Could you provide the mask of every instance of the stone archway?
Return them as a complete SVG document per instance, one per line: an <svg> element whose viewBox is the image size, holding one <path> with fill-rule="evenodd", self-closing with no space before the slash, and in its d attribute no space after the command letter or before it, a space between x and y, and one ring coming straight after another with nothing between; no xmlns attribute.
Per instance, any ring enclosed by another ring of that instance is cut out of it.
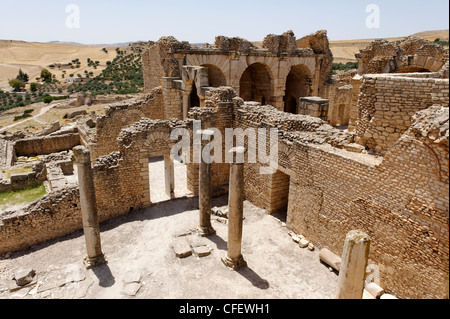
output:
<svg viewBox="0 0 450 319"><path fill-rule="evenodd" d="M248 66L246 70L243 73L240 80L240 92L239 96L246 101L252 101L259 102L262 104L273 104L275 101L273 83L273 77L269 67L262 63L257 62Z"/></svg>
<svg viewBox="0 0 450 319"><path fill-rule="evenodd" d="M210 64L205 64L201 67L206 67L208 70L208 74L209 86L212 87L218 87L225 86L227 85L227 81L225 75L220 68L214 65Z"/></svg>
<svg viewBox="0 0 450 319"><path fill-rule="evenodd" d="M302 64L293 65L287 77L286 82L286 90L284 98L285 109L283 110L286 112L296 114L299 100L302 97L310 96L312 88L312 76L307 66Z"/></svg>

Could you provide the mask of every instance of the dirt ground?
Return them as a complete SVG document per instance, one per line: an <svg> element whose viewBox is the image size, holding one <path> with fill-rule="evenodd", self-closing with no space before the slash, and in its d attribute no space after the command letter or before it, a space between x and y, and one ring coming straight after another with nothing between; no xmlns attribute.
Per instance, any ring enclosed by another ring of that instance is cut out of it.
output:
<svg viewBox="0 0 450 319"><path fill-rule="evenodd" d="M126 298L149 299L333 299L338 277L319 261L319 252L300 248L289 235L282 217L268 215L266 211L246 201L244 207L244 221L242 253L249 266L236 272L225 267L221 260L227 253L228 226L212 215L212 224L217 233L207 238L201 238L191 231L197 227L199 221L198 198L187 197L169 201L161 202L149 208L110 220L101 224L102 249L109 263L87 271L82 263L86 253L83 232L79 231L59 239L33 246L27 250L0 257L0 298L13 299L121 299ZM193 247L208 246L212 254L201 258L194 255L183 259L176 258L172 245L179 239L187 240ZM31 286L12 292L10 287L18 287L12 279L17 270L31 268L37 271ZM178 180L177 196L185 195L183 185L184 165L175 164L176 187ZM224 195L213 200L213 206L226 208L228 197ZM155 184L151 196L163 200L161 192L165 187ZM161 171L161 161L150 161L150 174ZM157 182L162 180L154 173Z"/></svg>

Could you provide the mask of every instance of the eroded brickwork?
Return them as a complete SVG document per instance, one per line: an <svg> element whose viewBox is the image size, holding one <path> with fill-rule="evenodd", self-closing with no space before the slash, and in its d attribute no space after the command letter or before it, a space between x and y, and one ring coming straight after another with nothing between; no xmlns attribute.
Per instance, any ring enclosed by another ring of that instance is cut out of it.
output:
<svg viewBox="0 0 450 319"><path fill-rule="evenodd" d="M382 75L369 75L364 77L358 104L358 110L359 114L356 128L357 142L374 150L380 153L385 154L401 136L412 125L412 117L420 110L426 109L435 104L444 105L449 105L449 81L444 79L424 78L416 78L400 76Z"/></svg>

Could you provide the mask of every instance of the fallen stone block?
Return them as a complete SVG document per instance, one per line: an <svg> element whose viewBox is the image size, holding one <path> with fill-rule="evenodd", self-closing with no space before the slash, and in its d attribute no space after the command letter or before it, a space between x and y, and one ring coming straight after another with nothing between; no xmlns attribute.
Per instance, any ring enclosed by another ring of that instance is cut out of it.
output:
<svg viewBox="0 0 450 319"><path fill-rule="evenodd" d="M36 273L35 270L29 268L27 269L19 269L15 274L13 280L15 280L17 285L20 286L25 286L33 281L33 279Z"/></svg>
<svg viewBox="0 0 450 319"><path fill-rule="evenodd" d="M133 297L136 296L142 286L142 284L140 283L128 283L130 284L126 284L122 291L123 294Z"/></svg>
<svg viewBox="0 0 450 319"><path fill-rule="evenodd" d="M194 247L193 250L195 256L200 257L205 257L211 254L211 248L205 245L205 246Z"/></svg>
<svg viewBox="0 0 450 319"><path fill-rule="evenodd" d="M192 251L191 246L185 239L181 239L176 241L172 244L172 247L176 255L176 257L181 258L186 258L192 255Z"/></svg>
<svg viewBox="0 0 450 319"><path fill-rule="evenodd" d="M309 241L303 238L303 240L302 238L299 242L299 247L302 248L307 248L310 243Z"/></svg>
<svg viewBox="0 0 450 319"><path fill-rule="evenodd" d="M338 256L326 248L324 248L320 250L319 257L321 261L330 266L337 271L339 271L342 260L341 257Z"/></svg>
<svg viewBox="0 0 450 319"><path fill-rule="evenodd" d="M374 296L366 290L363 291L363 295L362 299L374 300L377 298Z"/></svg>
<svg viewBox="0 0 450 319"><path fill-rule="evenodd" d="M75 116L85 115L88 113L84 110L80 110L82 111L78 111L70 112L66 114L65 114L63 118L66 119L71 119L77 117Z"/></svg>
<svg viewBox="0 0 450 319"><path fill-rule="evenodd" d="M379 298L385 293L385 290L381 287L375 283L373 282L371 283L369 283L365 288L368 292L376 298L378 299Z"/></svg>

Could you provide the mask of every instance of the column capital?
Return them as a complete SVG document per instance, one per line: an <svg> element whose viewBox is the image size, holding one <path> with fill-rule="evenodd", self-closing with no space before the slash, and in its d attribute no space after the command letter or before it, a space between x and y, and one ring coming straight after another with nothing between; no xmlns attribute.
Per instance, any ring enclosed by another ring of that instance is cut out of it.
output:
<svg viewBox="0 0 450 319"><path fill-rule="evenodd" d="M81 164L85 164L90 163L90 153L88 149L86 147L82 146L77 146L73 148L73 152L75 157L76 162Z"/></svg>

